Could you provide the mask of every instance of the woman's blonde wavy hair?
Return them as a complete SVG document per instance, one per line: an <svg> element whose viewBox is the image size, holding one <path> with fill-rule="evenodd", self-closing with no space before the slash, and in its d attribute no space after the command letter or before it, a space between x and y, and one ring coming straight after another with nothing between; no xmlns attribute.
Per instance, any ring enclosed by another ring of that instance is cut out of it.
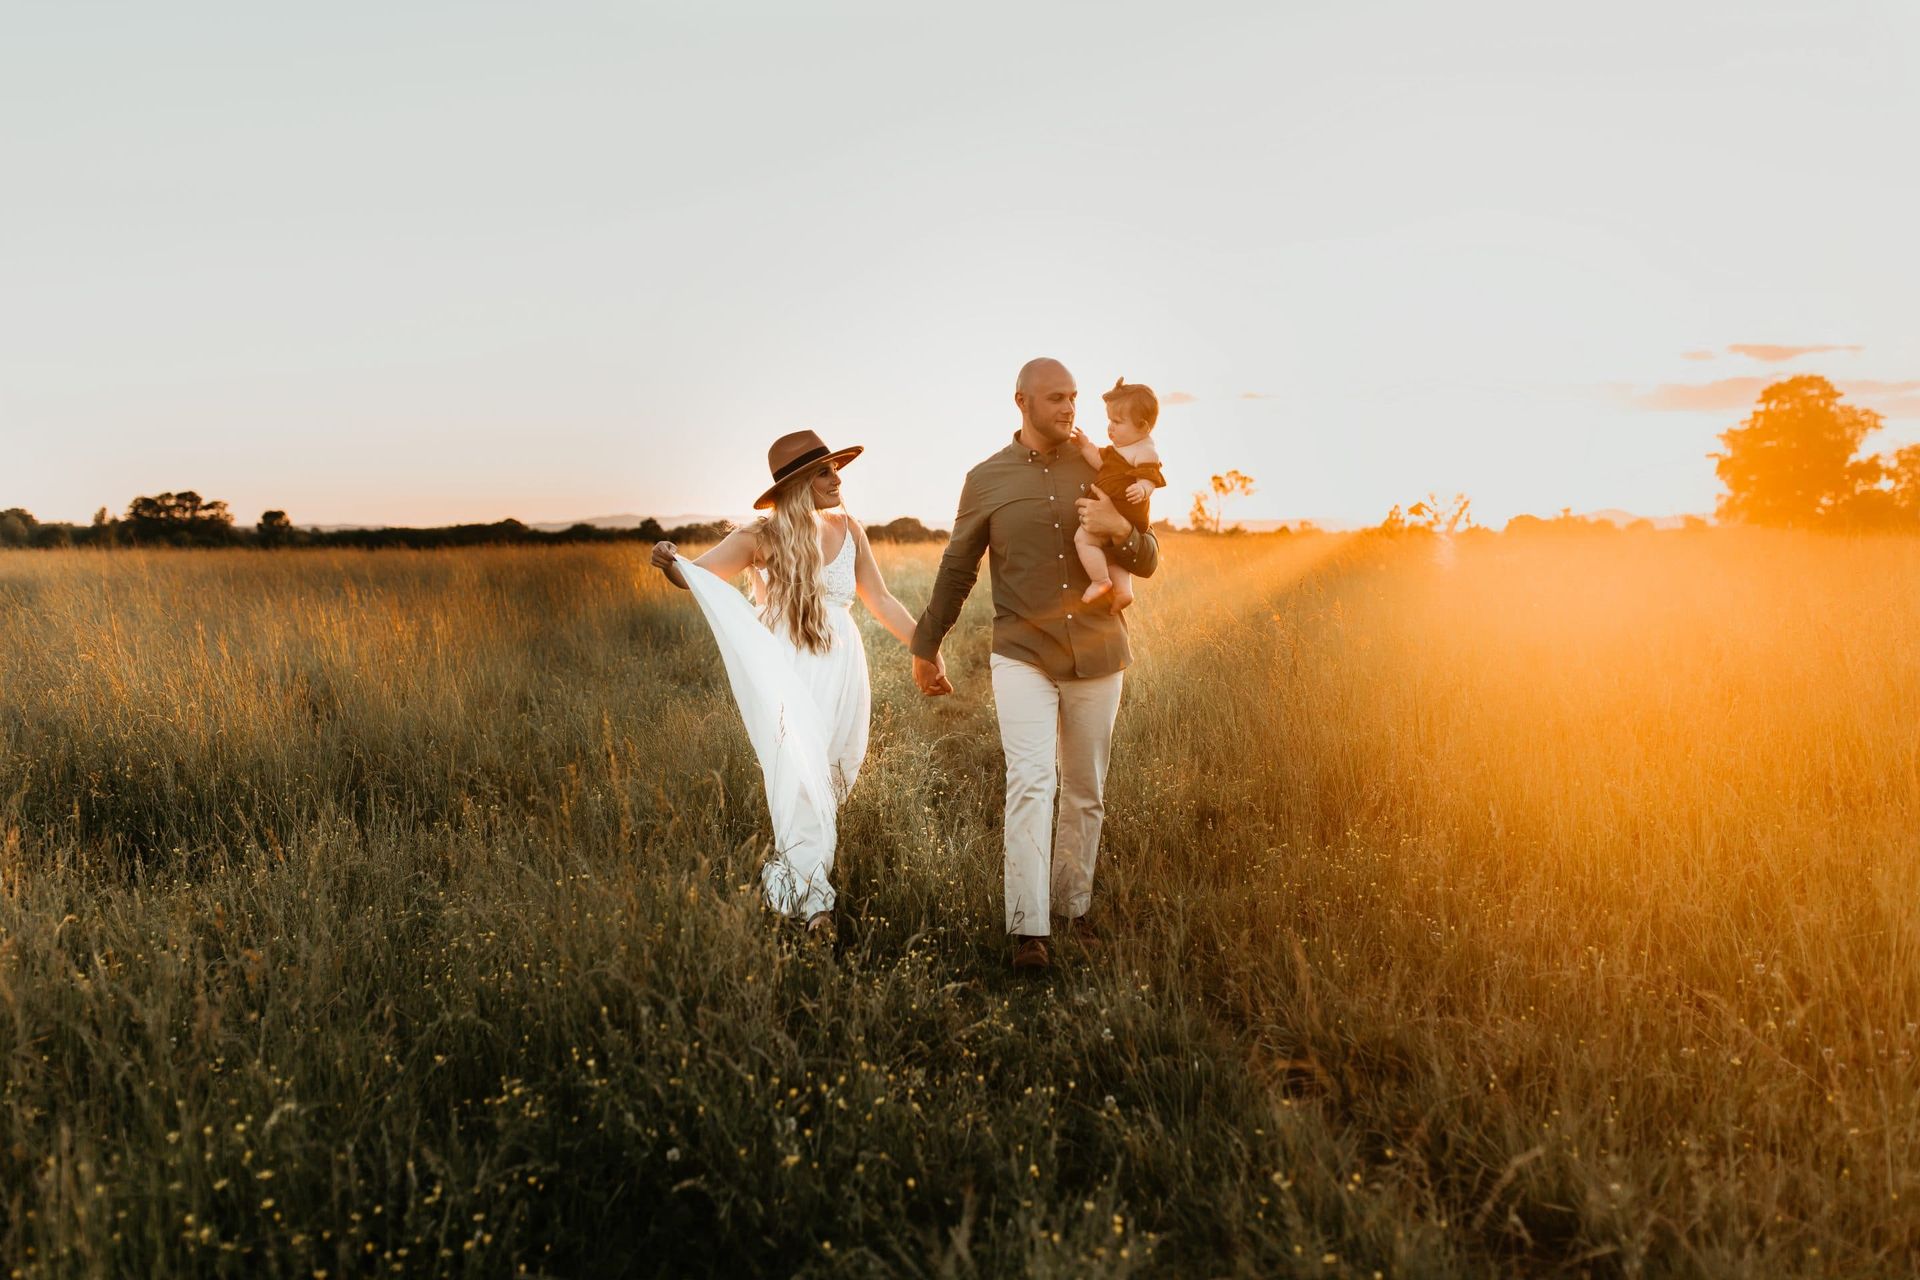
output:
<svg viewBox="0 0 1920 1280"><path fill-rule="evenodd" d="M755 525L756 543L767 581L767 616L777 625L783 626L797 648L824 653L832 644L825 601L824 560L820 547L811 482L803 481L788 485L776 494L773 511Z"/></svg>

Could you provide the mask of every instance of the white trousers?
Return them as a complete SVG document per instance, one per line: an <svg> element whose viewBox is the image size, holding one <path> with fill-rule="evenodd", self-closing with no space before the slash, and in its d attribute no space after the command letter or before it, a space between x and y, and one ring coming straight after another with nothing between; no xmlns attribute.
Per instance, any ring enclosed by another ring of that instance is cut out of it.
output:
<svg viewBox="0 0 1920 1280"><path fill-rule="evenodd" d="M1007 932L1035 936L1051 934L1051 915L1084 916L1090 905L1104 811L1103 791L1122 686L1122 673L1098 677L1057 680L1033 665L996 654L991 659L994 696L1007 768L1005 803L1005 903ZM1059 792L1058 817L1055 821L1055 789Z"/></svg>

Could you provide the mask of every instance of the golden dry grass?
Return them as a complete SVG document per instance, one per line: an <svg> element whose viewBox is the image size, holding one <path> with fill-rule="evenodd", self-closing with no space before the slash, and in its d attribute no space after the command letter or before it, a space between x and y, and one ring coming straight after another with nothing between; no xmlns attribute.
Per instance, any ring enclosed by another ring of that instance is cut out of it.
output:
<svg viewBox="0 0 1920 1280"><path fill-rule="evenodd" d="M698 615L624 548L436 553L25 553L0 556L0 1252L22 1274L639 1274L691 1272L1333 1274L1903 1274L1920 1242L1920 989L1920 542L1717 533L1465 542L1447 559L1425 540L1174 539L1137 612L1100 883L1103 934L1039 984L1011 978L999 930L998 749L988 697L984 585L948 647L959 694L920 700L894 642L867 622L876 679L875 748L842 822L843 955L823 958L759 912L750 884L767 835L757 775ZM925 599L933 552L882 551L901 598Z"/></svg>

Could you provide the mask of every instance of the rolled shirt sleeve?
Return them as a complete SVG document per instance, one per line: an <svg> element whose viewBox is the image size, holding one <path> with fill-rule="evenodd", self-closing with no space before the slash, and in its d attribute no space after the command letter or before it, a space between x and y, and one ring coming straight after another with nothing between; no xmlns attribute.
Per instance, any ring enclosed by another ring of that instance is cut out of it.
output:
<svg viewBox="0 0 1920 1280"><path fill-rule="evenodd" d="M1151 577L1159 566L1159 550L1156 536L1149 530L1135 528L1124 543L1109 549L1108 554L1112 562L1138 577Z"/></svg>

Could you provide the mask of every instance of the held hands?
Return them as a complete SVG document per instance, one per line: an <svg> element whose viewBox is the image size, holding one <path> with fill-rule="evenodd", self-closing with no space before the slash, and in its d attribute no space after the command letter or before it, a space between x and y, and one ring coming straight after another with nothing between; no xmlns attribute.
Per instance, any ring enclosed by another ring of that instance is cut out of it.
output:
<svg viewBox="0 0 1920 1280"><path fill-rule="evenodd" d="M1089 487L1085 496L1075 502L1082 527L1091 535L1117 543L1126 541L1132 531L1131 523L1120 514L1107 494L1096 487Z"/></svg>
<svg viewBox="0 0 1920 1280"><path fill-rule="evenodd" d="M929 697L943 696L952 693L953 689L946 672L943 656L938 655L931 661L915 655L912 659L912 673L915 684L923 694Z"/></svg>

